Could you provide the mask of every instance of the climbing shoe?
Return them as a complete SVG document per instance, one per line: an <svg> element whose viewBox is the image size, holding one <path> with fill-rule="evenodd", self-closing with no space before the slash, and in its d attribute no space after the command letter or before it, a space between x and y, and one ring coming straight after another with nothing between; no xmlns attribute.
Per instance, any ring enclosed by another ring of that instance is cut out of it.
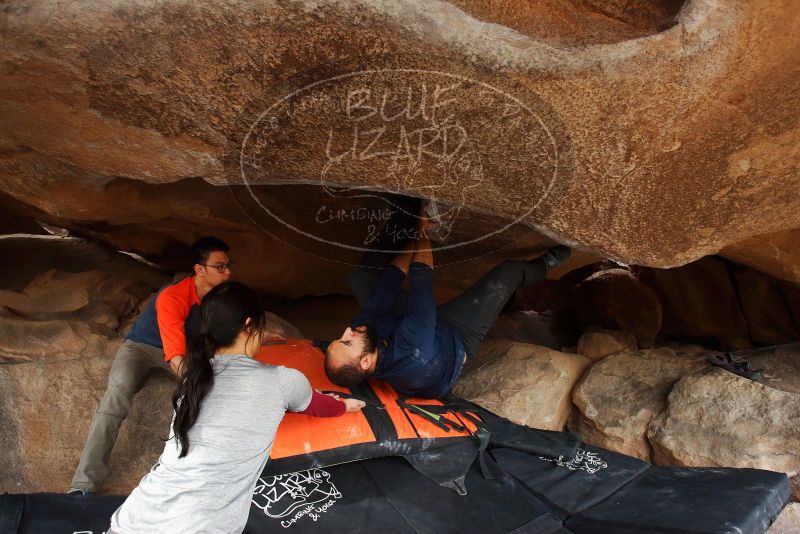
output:
<svg viewBox="0 0 800 534"><path fill-rule="evenodd" d="M735 360L732 356L731 352L727 352L722 355L717 355L707 358L707 361L732 373L750 380L757 381L761 379L763 374L761 369L751 369L749 361L741 359Z"/></svg>
<svg viewBox="0 0 800 534"><path fill-rule="evenodd" d="M560 245L555 247L550 248L543 256L545 262L549 269L550 268L559 265L565 261L571 255L571 250L568 246Z"/></svg>

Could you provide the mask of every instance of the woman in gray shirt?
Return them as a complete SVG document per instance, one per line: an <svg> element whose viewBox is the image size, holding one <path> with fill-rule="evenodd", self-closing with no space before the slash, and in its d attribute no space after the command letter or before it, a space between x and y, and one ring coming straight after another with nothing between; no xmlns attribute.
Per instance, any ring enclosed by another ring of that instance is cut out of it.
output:
<svg viewBox="0 0 800 534"><path fill-rule="evenodd" d="M297 370L261 364L251 358L259 351L265 323L264 314L257 295L245 285L237 282L226 282L211 290L202 302L202 331L193 341L183 365L181 377L173 396L174 415L172 425L172 433L158 462L113 515L108 534L179 533L240 533L245 527L255 484L267 461L278 425L286 411L308 413L312 415L337 415L362 408L363 403L349 399L343 401L315 393L304 375Z"/></svg>

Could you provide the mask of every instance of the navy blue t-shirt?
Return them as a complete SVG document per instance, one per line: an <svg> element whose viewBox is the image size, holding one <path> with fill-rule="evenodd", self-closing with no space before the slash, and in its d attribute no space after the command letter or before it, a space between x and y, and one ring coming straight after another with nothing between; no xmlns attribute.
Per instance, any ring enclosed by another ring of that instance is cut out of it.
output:
<svg viewBox="0 0 800 534"><path fill-rule="evenodd" d="M163 290L175 284L170 283L161 287L152 297L125 337L125 339L163 349L163 344L159 329L156 308L156 300ZM184 330L187 341L200 331L201 323L201 316L200 307L196 305L190 308L190 312L184 323Z"/></svg>
<svg viewBox="0 0 800 534"><path fill-rule="evenodd" d="M452 325L437 316L436 304L433 297L432 268L422 263L414 262L409 269L409 288L406 312L402 315L392 315L391 310L400 291L405 276L402 270L394 266L388 267L384 272L369 302L351 322L351 327L369 325L374 328L380 340L378 358L373 376L388 383L403 395L433 398L442 396L450 390L461 369L464 360L465 350L459 333Z"/></svg>

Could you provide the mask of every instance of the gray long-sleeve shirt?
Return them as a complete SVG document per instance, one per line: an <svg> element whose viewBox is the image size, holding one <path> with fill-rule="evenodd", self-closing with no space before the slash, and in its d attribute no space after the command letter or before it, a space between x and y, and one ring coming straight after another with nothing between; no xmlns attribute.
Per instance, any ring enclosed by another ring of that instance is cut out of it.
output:
<svg viewBox="0 0 800 534"><path fill-rule="evenodd" d="M304 375L297 370L262 364L243 355L224 355L213 358L214 385L202 403L197 421L189 431L189 452L184 458L177 458L181 448L172 433L157 464L143 478L125 502L112 516L110 534L150 534L156 532L208 534L241 533L245 527L255 485L267 461L278 426L286 411L299 412L306 409L312 398L312 389Z"/></svg>

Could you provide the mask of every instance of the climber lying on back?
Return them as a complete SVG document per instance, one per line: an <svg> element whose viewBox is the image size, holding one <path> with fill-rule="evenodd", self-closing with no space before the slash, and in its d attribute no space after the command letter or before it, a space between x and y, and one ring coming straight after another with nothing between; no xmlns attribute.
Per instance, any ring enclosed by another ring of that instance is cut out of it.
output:
<svg viewBox="0 0 800 534"><path fill-rule="evenodd" d="M497 317L517 289L543 280L549 267L560 264L570 255L570 249L564 246L552 247L543 256L530 261L505 261L494 268L460 296L437 308L434 300L432 282L433 254L427 233L430 223L421 211L418 226L420 238L411 242L381 271L359 267L350 278L350 285L363 307L339 339L332 341L326 349L325 370L330 380L340 386L352 388L371 375L387 382L403 395L433 398L442 396L450 390L467 360L474 355ZM403 295L402 284L407 275L409 283L407 295ZM403 300L402 309L397 314L397 307Z"/></svg>

